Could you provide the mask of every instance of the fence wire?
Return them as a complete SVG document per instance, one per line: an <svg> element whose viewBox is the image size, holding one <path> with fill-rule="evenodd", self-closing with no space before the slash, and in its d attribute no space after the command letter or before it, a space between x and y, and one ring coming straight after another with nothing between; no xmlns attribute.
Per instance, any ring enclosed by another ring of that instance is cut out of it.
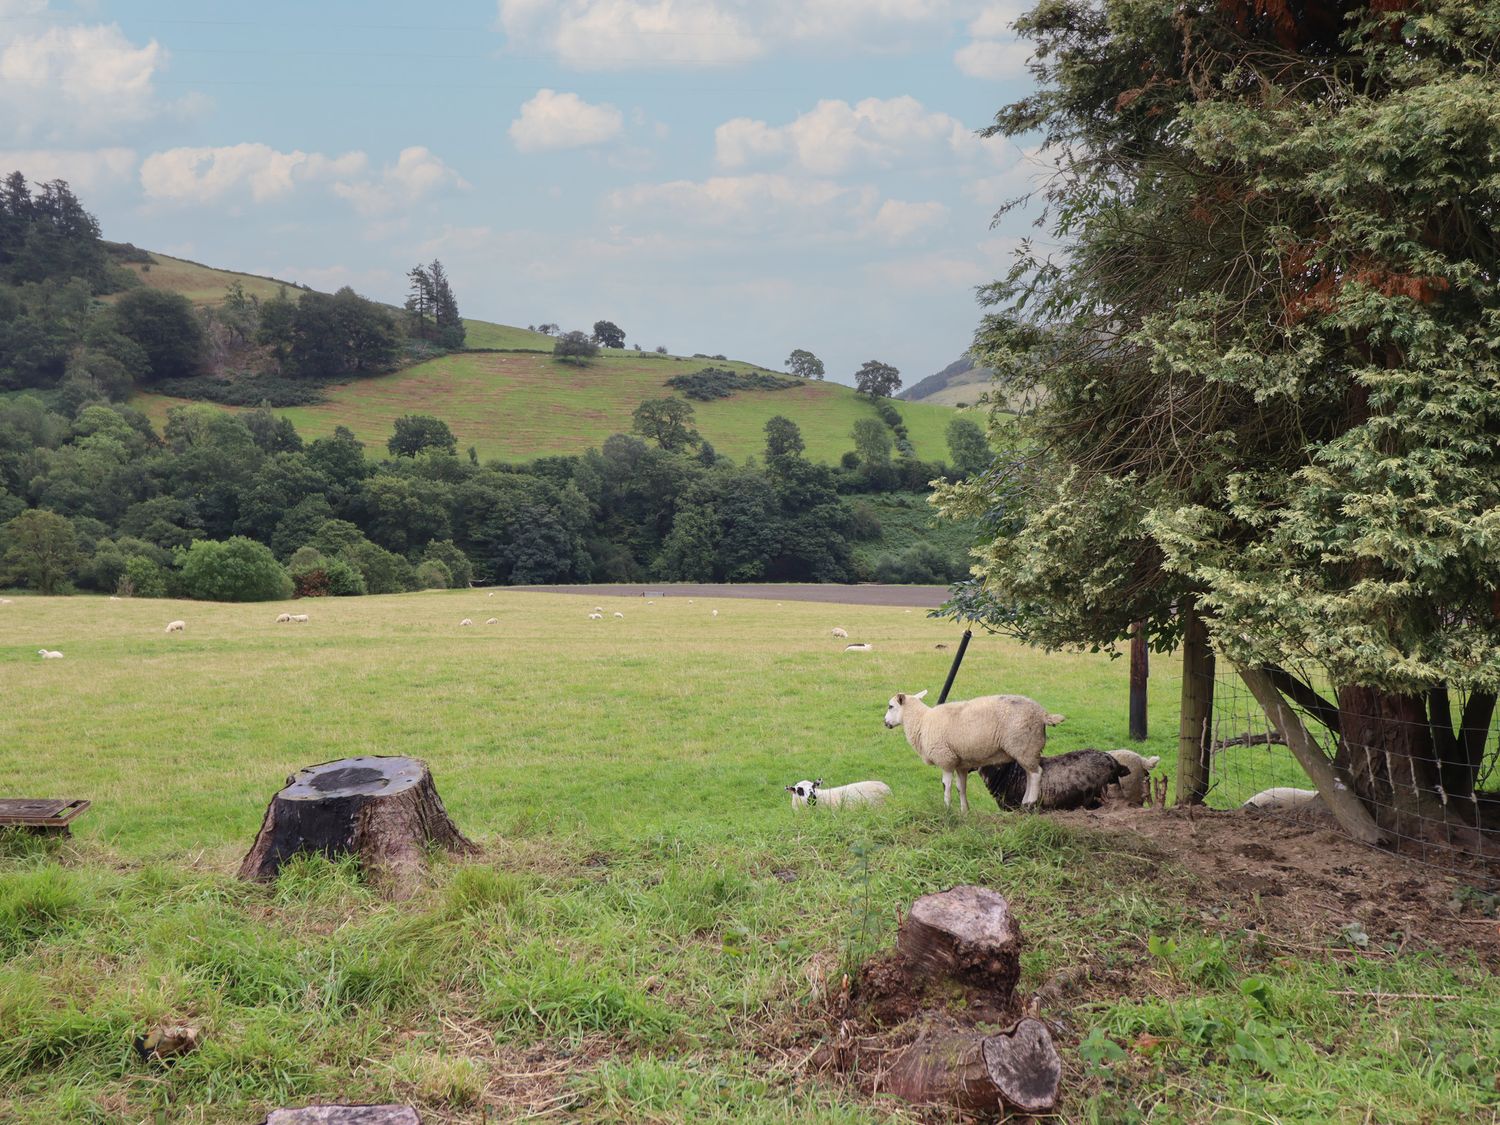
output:
<svg viewBox="0 0 1500 1125"><path fill-rule="evenodd" d="M1340 709L1338 732L1321 721L1317 709L1287 698L1316 747L1335 770L1339 785L1352 789L1402 856L1456 875L1464 882L1500 889L1500 707L1485 717L1483 730L1457 730L1447 742L1427 718L1421 722ZM1206 804L1226 810L1253 803L1273 822L1344 831L1287 743L1287 733L1276 728L1239 676L1220 663L1214 675ZM1313 691L1337 708L1336 696L1326 683L1292 670ZM1386 778L1396 778L1400 791L1360 775L1366 761ZM1388 732L1395 737L1376 746L1360 740L1360 732ZM1466 698L1460 696L1451 701L1454 724L1465 714ZM1482 749L1475 764L1462 749L1466 740ZM1424 752L1415 756L1404 751L1413 744Z"/></svg>

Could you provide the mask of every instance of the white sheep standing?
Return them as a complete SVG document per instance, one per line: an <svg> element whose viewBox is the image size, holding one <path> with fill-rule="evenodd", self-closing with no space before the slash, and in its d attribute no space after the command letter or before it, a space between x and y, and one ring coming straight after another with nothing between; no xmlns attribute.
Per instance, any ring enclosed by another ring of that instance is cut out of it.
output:
<svg viewBox="0 0 1500 1125"><path fill-rule="evenodd" d="M275 623L292 623L292 614L284 612L276 616Z"/></svg>
<svg viewBox="0 0 1500 1125"><path fill-rule="evenodd" d="M166 625L165 632L169 634L174 632L185 631L185 622L181 620L174 620Z"/></svg>
<svg viewBox="0 0 1500 1125"><path fill-rule="evenodd" d="M44 659L62 659L64 655L61 651L47 650L43 648L38 650L39 656Z"/></svg>
<svg viewBox="0 0 1500 1125"><path fill-rule="evenodd" d="M1125 802L1133 807L1141 806L1144 802L1149 773L1160 763L1160 756L1145 757L1134 751L1127 749L1118 749L1106 752L1129 771L1119 782L1111 787L1111 795L1117 795L1123 798Z"/></svg>
<svg viewBox="0 0 1500 1125"><path fill-rule="evenodd" d="M1041 759L1046 741L1046 728L1064 721L1063 715L1049 713L1035 701L1019 695L993 695L928 707L923 701L927 691L897 694L890 699L884 721L889 730L901 725L910 745L923 761L942 770L945 807L950 807L953 778L957 774L961 811L967 813L966 783L968 774L982 766L1017 762L1027 773L1027 786L1021 804L1036 804L1041 778Z"/></svg>
<svg viewBox="0 0 1500 1125"><path fill-rule="evenodd" d="M785 788L792 796L792 807L796 809L811 806L839 807L846 805L878 805L891 795L891 788L883 782L871 780L821 790L822 778L814 781L804 780Z"/></svg>
<svg viewBox="0 0 1500 1125"><path fill-rule="evenodd" d="M831 635L836 638L848 639L848 633L843 627L834 627L831 631Z"/></svg>
<svg viewBox="0 0 1500 1125"><path fill-rule="evenodd" d="M293 623L307 623L310 619L309 615L304 613L305 614L296 614L290 615L290 618Z"/></svg>

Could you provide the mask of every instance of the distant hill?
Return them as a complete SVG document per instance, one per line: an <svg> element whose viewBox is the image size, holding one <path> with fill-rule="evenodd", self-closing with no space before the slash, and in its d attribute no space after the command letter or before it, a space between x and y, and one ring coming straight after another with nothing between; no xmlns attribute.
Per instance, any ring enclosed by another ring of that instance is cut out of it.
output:
<svg viewBox="0 0 1500 1125"><path fill-rule="evenodd" d="M630 428L632 411L643 401L674 394L664 380L709 365L741 371L763 370L751 364L608 348L589 366L575 367L552 358L553 338L527 329L466 318L467 347L480 350L452 354L392 373L329 387L324 404L279 408L308 439L331 433L336 425L346 425L365 443L383 449L396 417L410 413L431 414L450 423L461 449L473 445L481 457L521 461L547 455L578 453ZM726 399L694 403L696 427L719 453L739 458L763 454L765 421L779 413L795 421L802 430L808 458L832 464L854 446L849 432L857 419L875 416L872 406L846 385L810 381L799 387L774 391L741 391ZM132 265L147 285L183 293L199 304L217 304L232 283L238 280L246 292L267 299L291 282L219 269L154 253L149 264ZM947 459L945 427L953 411L930 402L898 403L919 458ZM131 402L161 424L169 407L187 401L153 393L137 393Z"/></svg>
<svg viewBox="0 0 1500 1125"><path fill-rule="evenodd" d="M974 404L983 393L989 389L992 373L989 369L976 366L969 356L965 355L940 371L921 380L900 393L899 397L905 401L950 406Z"/></svg>

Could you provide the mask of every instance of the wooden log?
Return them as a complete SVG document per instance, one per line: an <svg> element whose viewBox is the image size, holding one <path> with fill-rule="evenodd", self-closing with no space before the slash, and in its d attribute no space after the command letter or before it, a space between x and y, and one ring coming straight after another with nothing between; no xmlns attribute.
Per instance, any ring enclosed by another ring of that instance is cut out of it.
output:
<svg viewBox="0 0 1500 1125"><path fill-rule="evenodd" d="M269 803L259 834L238 871L241 879L265 880L274 878L283 862L299 852L318 852L330 858L352 853L370 876L391 883L398 894L411 891L425 864L425 850L434 846L461 853L475 850L448 816L424 761L398 756L369 756L337 760L308 767L293 775Z"/></svg>
<svg viewBox="0 0 1500 1125"><path fill-rule="evenodd" d="M1045 1023L1028 1016L1002 1034L986 1036L975 1033L937 1032L921 1036L898 1056L885 1077L885 1088L902 1099L924 1105L950 1105L969 1112L993 1113L1007 1107L1033 1114L1049 1112L1055 1107L1061 1079L1061 1063Z"/></svg>
<svg viewBox="0 0 1500 1125"><path fill-rule="evenodd" d="M1209 788L1215 664L1207 628L1192 595L1182 598L1180 611L1184 624L1179 741L1177 772L1177 800L1179 804L1202 804Z"/></svg>
<svg viewBox="0 0 1500 1125"><path fill-rule="evenodd" d="M389 1105L312 1106L296 1109L283 1108L271 1111L263 1125L421 1125L421 1120L416 1111L407 1106Z"/></svg>
<svg viewBox="0 0 1500 1125"><path fill-rule="evenodd" d="M917 977L944 977L993 994L1000 1007L1011 1002L1020 971L1021 934L1005 898L990 889L971 885L961 885L940 893L925 895L914 902L898 934L898 947Z"/></svg>

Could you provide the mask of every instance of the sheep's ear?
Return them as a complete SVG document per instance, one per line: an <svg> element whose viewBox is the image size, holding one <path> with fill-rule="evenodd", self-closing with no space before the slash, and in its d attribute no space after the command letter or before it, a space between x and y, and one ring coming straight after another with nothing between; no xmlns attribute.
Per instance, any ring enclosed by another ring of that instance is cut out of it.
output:
<svg viewBox="0 0 1500 1125"><path fill-rule="evenodd" d="M795 793L798 791L797 786L793 785L785 786L783 791Z"/></svg>
<svg viewBox="0 0 1500 1125"><path fill-rule="evenodd" d="M1145 765L1147 769L1154 769L1160 762L1160 756L1154 756L1145 760Z"/></svg>
<svg viewBox="0 0 1500 1125"><path fill-rule="evenodd" d="M928 694L928 689L924 689L920 692L915 694L914 698L921 700Z"/></svg>
<svg viewBox="0 0 1500 1125"><path fill-rule="evenodd" d="M819 778L812 783L814 789L823 785L823 779Z"/></svg>
<svg viewBox="0 0 1500 1125"><path fill-rule="evenodd" d="M895 702L898 704L904 704L905 700L905 693L898 693L895 697Z"/></svg>

